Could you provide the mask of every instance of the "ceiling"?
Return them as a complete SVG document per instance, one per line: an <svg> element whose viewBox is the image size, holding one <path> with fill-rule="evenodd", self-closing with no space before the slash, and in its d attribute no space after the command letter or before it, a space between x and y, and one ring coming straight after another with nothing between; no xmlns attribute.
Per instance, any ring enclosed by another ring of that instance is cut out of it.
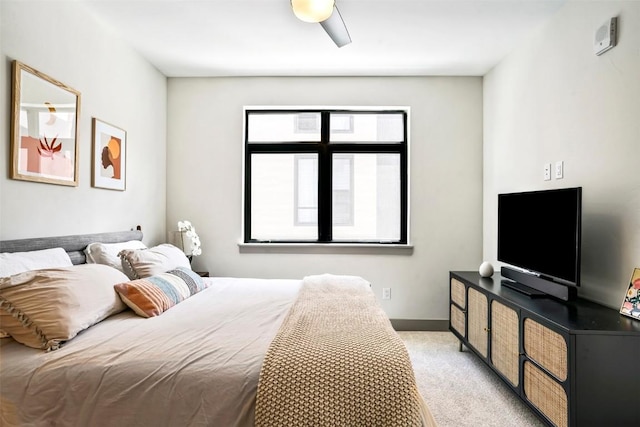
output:
<svg viewBox="0 0 640 427"><path fill-rule="evenodd" d="M118 34L164 74L171 77L214 76L353 76L404 76L425 75L480 76L487 72L564 4L563 0L335 0L354 42L341 48L335 45L319 24L304 23L294 16L289 0L81 0L91 13Z"/></svg>

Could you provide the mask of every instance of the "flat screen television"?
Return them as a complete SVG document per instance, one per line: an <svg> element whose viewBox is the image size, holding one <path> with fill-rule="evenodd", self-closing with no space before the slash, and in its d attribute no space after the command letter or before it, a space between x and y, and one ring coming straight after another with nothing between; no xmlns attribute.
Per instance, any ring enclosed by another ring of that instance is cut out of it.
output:
<svg viewBox="0 0 640 427"><path fill-rule="evenodd" d="M567 300L575 298L577 293L576 287L580 285L580 272L582 187L502 194L498 194L498 261L521 269L501 268L502 275L516 282L507 281L502 284L513 287L532 296L544 296L548 295Z"/></svg>

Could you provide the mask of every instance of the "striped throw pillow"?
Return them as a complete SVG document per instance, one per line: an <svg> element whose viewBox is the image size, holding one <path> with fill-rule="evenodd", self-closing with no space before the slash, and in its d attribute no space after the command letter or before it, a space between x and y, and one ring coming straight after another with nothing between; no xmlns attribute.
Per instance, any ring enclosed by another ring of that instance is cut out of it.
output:
<svg viewBox="0 0 640 427"><path fill-rule="evenodd" d="M205 282L198 274L187 268L179 267L176 269L149 277L118 284L114 286L123 302L141 317L155 317L184 300L206 288Z"/></svg>

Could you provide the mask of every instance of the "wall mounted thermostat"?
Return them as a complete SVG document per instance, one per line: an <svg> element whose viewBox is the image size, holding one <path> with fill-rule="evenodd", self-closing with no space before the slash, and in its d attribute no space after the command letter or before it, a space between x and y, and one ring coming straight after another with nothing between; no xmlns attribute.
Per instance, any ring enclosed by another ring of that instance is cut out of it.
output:
<svg viewBox="0 0 640 427"><path fill-rule="evenodd" d="M601 55L612 48L616 45L617 31L617 17L613 17L608 20L602 25L598 28L595 34L594 43L594 51L596 55Z"/></svg>

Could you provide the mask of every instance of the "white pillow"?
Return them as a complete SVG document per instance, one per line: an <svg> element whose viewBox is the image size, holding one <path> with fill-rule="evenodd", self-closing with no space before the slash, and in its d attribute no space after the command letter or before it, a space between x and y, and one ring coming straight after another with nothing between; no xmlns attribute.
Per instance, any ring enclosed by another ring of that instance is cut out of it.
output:
<svg viewBox="0 0 640 427"><path fill-rule="evenodd" d="M170 244L162 244L148 249L131 250L127 249L122 250L118 255L121 259L123 271L131 280L144 278L152 276L182 267L191 269L190 262L182 250Z"/></svg>
<svg viewBox="0 0 640 427"><path fill-rule="evenodd" d="M117 243L105 243L95 242L88 245L84 251L87 264L102 264L110 266L123 272L121 261L117 254L124 249L129 249L133 250L138 249L146 249L146 245L138 240L130 240L132 241Z"/></svg>
<svg viewBox="0 0 640 427"><path fill-rule="evenodd" d="M49 249L25 252L5 253L0 253L0 277L7 277L27 271L51 268L68 267L73 265L69 256L62 247Z"/></svg>

